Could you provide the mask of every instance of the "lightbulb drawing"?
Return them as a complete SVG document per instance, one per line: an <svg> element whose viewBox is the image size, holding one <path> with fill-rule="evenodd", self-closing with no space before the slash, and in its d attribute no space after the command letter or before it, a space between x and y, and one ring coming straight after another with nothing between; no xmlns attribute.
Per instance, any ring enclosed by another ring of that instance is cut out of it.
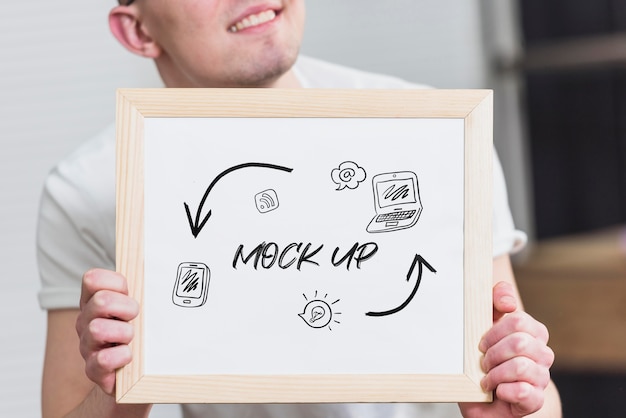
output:
<svg viewBox="0 0 626 418"><path fill-rule="evenodd" d="M309 323L313 323L319 319L321 319L326 313L326 311L323 306L314 306L311 311L311 318L309 319Z"/></svg>
<svg viewBox="0 0 626 418"><path fill-rule="evenodd" d="M326 327L330 330L332 330L331 325L341 323L336 319L336 315L341 315L341 312L333 311L332 305L334 305L341 300L338 299L331 303L325 301L327 294L322 298L318 298L318 291L316 291L313 299L309 301L309 299L304 293L303 295L307 303L304 308L303 312L299 314L299 315L307 325L313 328L322 328Z"/></svg>

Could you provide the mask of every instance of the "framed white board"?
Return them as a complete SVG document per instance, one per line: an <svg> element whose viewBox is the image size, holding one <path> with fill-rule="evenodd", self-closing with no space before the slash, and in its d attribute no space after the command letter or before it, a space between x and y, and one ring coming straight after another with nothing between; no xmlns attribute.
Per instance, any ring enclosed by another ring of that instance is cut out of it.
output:
<svg viewBox="0 0 626 418"><path fill-rule="evenodd" d="M310 90L243 89L127 89L118 91L117 268L129 281L131 295L142 303L141 313L134 322L133 361L117 373L117 401L125 403L443 402L491 400L491 394L482 392L479 341L491 324L492 106L492 92L485 90Z"/></svg>

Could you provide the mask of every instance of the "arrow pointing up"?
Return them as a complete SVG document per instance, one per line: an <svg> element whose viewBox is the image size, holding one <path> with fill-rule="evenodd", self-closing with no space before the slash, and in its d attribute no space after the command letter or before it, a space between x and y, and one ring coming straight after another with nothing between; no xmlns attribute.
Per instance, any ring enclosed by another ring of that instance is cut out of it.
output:
<svg viewBox="0 0 626 418"><path fill-rule="evenodd" d="M266 168L279 170L287 172L293 172L292 168L285 167L277 165L265 163L258 163L252 162L237 165L229 168L220 173L211 183L205 192L196 212L195 219L192 217L189 205L184 201L184 205L187 217L190 227L192 235L196 238L212 214L211 210L209 210L205 217L201 220L200 220L202 209L211 191L220 179L232 172L240 169L254 167Z"/></svg>
<svg viewBox="0 0 626 418"><path fill-rule="evenodd" d="M408 282L413 272L416 264L418 264L418 275L416 283L412 292L408 298L399 306L395 308L386 311L378 312L368 312L364 315L373 316L377 317L391 315L397 313L403 309L411 302L419 288L421 282L423 270L423 266L426 266L431 272L436 273L436 271L420 254L416 254L413 260L409 270L406 277Z"/></svg>

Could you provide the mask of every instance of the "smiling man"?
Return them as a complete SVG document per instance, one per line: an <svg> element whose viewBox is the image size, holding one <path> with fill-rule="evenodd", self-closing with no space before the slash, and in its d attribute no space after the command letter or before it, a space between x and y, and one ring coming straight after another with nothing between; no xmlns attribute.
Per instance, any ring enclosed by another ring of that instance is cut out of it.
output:
<svg viewBox="0 0 626 418"><path fill-rule="evenodd" d="M117 405L112 395L115 387L115 370L132 360L128 344L133 340L134 328L129 322L139 313L139 306L128 294L126 279L113 271L115 266L115 129L112 125L79 148L54 169L47 178L41 200L37 240L38 260L42 286L39 296L41 306L48 311L48 329L43 379L42 403L43 417L144 417L149 415L151 405ZM387 88L425 88L391 77L367 73L300 56L299 51L305 19L304 0L133 0L113 8L109 17L111 31L121 44L134 54L153 59L166 87ZM513 227L502 171L496 158L494 173L494 325L483 338L480 348L484 355L482 365L487 374L482 383L485 390L495 391L496 400L489 404L433 405L407 404L242 405L183 405L183 412L186 418L229 417L295 418L302 417L429 417L503 418L529 415L556 418L561 417L559 398L548 372L555 357L547 345L548 333L545 327L523 311L510 265L509 255L525 243L525 235Z"/></svg>
<svg viewBox="0 0 626 418"><path fill-rule="evenodd" d="M243 1L205 1L137 0L130 6L119 6L110 13L110 27L115 37L131 52L154 60L166 87L300 87L291 69L297 58L303 33L305 13L303 1L299 0Z"/></svg>

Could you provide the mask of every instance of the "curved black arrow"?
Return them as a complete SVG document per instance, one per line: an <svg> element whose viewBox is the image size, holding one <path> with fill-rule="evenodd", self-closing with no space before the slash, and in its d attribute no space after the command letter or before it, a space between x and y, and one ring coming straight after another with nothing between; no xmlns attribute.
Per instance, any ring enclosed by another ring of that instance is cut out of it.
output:
<svg viewBox="0 0 626 418"><path fill-rule="evenodd" d="M379 312L368 312L364 315L373 316L377 317L390 315L394 314L400 311L406 307L411 301L414 297L420 285L422 277L423 266L426 266L431 272L436 273L436 270L420 255L416 254L411 265L406 277L408 282L414 270L416 264L419 263L418 275L416 283L414 288L412 292L405 302L404 302L399 306L393 309L385 311Z"/></svg>
<svg viewBox="0 0 626 418"><path fill-rule="evenodd" d="M192 218L191 212L188 204L184 202L184 205L192 234L196 238L212 214L211 210L209 210L206 216L200 222L201 211L209 194L218 181L228 174L234 171L245 168L254 167L266 168L280 170L287 172L293 171L292 168L266 163L257 163L253 162L251 163L245 163L228 168L218 175L211 183L207 189L200 203L195 218L195 222Z"/></svg>

